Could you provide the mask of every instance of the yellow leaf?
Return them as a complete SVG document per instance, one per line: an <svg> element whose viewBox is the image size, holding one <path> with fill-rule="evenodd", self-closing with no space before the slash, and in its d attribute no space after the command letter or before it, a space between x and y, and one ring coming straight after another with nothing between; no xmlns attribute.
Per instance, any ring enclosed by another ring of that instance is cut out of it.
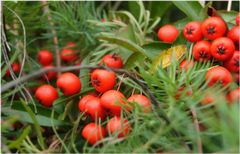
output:
<svg viewBox="0 0 240 154"><path fill-rule="evenodd" d="M184 45L177 45L179 46L175 46L163 51L164 52L162 52L154 59L153 64L152 72L155 72L160 65L162 68L166 68L167 67L171 64L171 60L175 60L178 61L184 54L187 50L187 47Z"/></svg>

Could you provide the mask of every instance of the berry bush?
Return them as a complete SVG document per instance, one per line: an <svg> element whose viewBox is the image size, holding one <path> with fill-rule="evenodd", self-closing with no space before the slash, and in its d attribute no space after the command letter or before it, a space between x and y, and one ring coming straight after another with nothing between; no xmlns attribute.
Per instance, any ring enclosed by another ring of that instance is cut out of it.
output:
<svg viewBox="0 0 240 154"><path fill-rule="evenodd" d="M43 0L34 2L6 1L2 2L1 33L1 153L8 153L239 153L239 116L239 103L240 95L239 80L240 58L240 26L239 1L216 2L194 1L133 1L129 2L115 1L48 1Z"/></svg>

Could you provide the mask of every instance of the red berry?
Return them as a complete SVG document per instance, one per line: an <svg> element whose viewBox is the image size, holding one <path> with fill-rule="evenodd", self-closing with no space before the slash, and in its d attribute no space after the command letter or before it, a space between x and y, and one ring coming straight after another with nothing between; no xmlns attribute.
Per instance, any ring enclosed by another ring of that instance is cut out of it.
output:
<svg viewBox="0 0 240 154"><path fill-rule="evenodd" d="M225 86L229 84L231 81L232 83L232 78L231 74L228 70L223 67L219 66L215 66L217 67L214 67L208 70L208 72L207 72L205 77L208 82L208 86L211 86L218 82L219 82L223 85Z"/></svg>
<svg viewBox="0 0 240 154"><path fill-rule="evenodd" d="M203 40L198 42L193 46L193 54L194 58L198 61L207 61L211 59L212 57L210 50L211 43L210 43L207 41Z"/></svg>
<svg viewBox="0 0 240 154"><path fill-rule="evenodd" d="M131 127L130 123L126 119L122 119L119 117L116 116L112 118L108 121L106 128L110 134L115 134L116 132L118 137L123 137L127 135L128 134L129 134Z"/></svg>
<svg viewBox="0 0 240 154"><path fill-rule="evenodd" d="M101 96L101 105L106 109L110 111L112 115L117 115L118 117L121 113L122 109L123 106L127 104L125 96L120 92L115 90L110 90L106 92Z"/></svg>
<svg viewBox="0 0 240 154"><path fill-rule="evenodd" d="M104 92L108 90L113 89L114 85L115 87L116 81L116 76L114 72L109 71L101 69L95 69L91 74L91 82L93 86L96 90L96 91L100 92Z"/></svg>
<svg viewBox="0 0 240 154"><path fill-rule="evenodd" d="M14 73L19 73L21 68L20 64L19 64L15 62L14 63L13 62L11 66ZM8 70L10 69L6 70L6 76L10 76L10 70Z"/></svg>
<svg viewBox="0 0 240 154"><path fill-rule="evenodd" d="M121 57L117 56L117 54L115 53L113 54L109 54L103 57L102 62L108 66L109 67L116 68L116 69L124 67L123 66L123 62Z"/></svg>
<svg viewBox="0 0 240 154"><path fill-rule="evenodd" d="M141 106L142 107L142 111L146 112L150 112L151 110L151 103L149 99L145 96L140 94L135 94L133 95L128 98L128 102L135 102Z"/></svg>
<svg viewBox="0 0 240 154"><path fill-rule="evenodd" d="M235 43L236 43L237 46L240 45L240 26L234 26L236 27L232 27L229 31L227 35L227 37L233 41Z"/></svg>
<svg viewBox="0 0 240 154"><path fill-rule="evenodd" d="M44 78L48 80L52 80L52 79L56 78L57 74L58 73L54 71L50 71L43 75ZM47 68L45 69L50 68L54 68L54 66L50 65L48 66L44 66L44 68Z"/></svg>
<svg viewBox="0 0 240 154"><path fill-rule="evenodd" d="M201 27L201 23L197 21L192 21L194 22L188 22L190 23L186 24L183 30L184 37L189 41L192 42L196 42L201 40L203 36L202 37Z"/></svg>
<svg viewBox="0 0 240 154"><path fill-rule="evenodd" d="M205 20L204 21L201 26L201 30L203 35L207 38L211 40L213 40L217 38L222 37L225 33L227 29L225 22L220 18L218 17L210 17Z"/></svg>
<svg viewBox="0 0 240 154"><path fill-rule="evenodd" d="M224 67L228 69L229 71L233 72L238 73L240 69L240 53L239 51L235 51L232 57L228 60L224 62Z"/></svg>
<svg viewBox="0 0 240 154"><path fill-rule="evenodd" d="M58 87L63 90L63 92L65 96L69 96L79 93L81 89L81 82L80 80L75 74L71 73L65 73L61 75L57 80L57 87Z"/></svg>
<svg viewBox="0 0 240 154"><path fill-rule="evenodd" d="M47 107L48 107L52 106L53 102L58 98L58 94L56 89L50 85L43 85L39 87L38 87L37 91L36 89L35 97L39 100L41 104Z"/></svg>
<svg viewBox="0 0 240 154"><path fill-rule="evenodd" d="M101 118L99 119L104 119L105 117L105 112L102 106L101 105L101 100L99 98L92 96L92 98L90 98L83 104L81 105L80 103L79 106L82 107L80 108L85 110L83 111L90 115L93 120L96 119ZM90 96L89 94L88 96Z"/></svg>
<svg viewBox="0 0 240 154"><path fill-rule="evenodd" d="M236 17L236 25L240 26L240 12Z"/></svg>
<svg viewBox="0 0 240 154"><path fill-rule="evenodd" d="M47 50L40 50L38 53L38 59L39 63L43 66L46 66L52 64L53 60L53 56L51 52Z"/></svg>
<svg viewBox="0 0 240 154"><path fill-rule="evenodd" d="M71 49L76 46L76 44L72 42L70 42L66 45L67 46L63 48L61 52L61 59L66 62L71 62L77 59L77 55L75 50Z"/></svg>
<svg viewBox="0 0 240 154"><path fill-rule="evenodd" d="M188 71L188 69L193 67L194 65L194 61L191 60L189 61L185 59L186 60L183 60L180 64L180 69L182 69L186 71Z"/></svg>
<svg viewBox="0 0 240 154"><path fill-rule="evenodd" d="M78 105L79 109L81 112L85 112L85 104L90 100L95 98L97 98L91 95L87 95L83 97L82 97L79 102Z"/></svg>
<svg viewBox="0 0 240 154"><path fill-rule="evenodd" d="M85 138L91 145L92 143L92 145L101 140L106 136L106 132L104 128L101 126L94 123L90 123L88 124L83 128L82 133L83 138Z"/></svg>
<svg viewBox="0 0 240 154"><path fill-rule="evenodd" d="M213 41L211 46L210 49L212 55L216 60L223 61L230 59L233 55L235 49L234 44L229 38L225 37L221 37L221 38L216 39Z"/></svg>
<svg viewBox="0 0 240 154"><path fill-rule="evenodd" d="M228 100L230 104L237 102L239 102L240 98L240 88L238 87L237 89L230 91L227 95L227 100Z"/></svg>
<svg viewBox="0 0 240 154"><path fill-rule="evenodd" d="M158 36L159 40L167 43L171 43L175 41L179 33L178 29L174 26L172 25L166 25L162 27L161 27L158 32Z"/></svg>

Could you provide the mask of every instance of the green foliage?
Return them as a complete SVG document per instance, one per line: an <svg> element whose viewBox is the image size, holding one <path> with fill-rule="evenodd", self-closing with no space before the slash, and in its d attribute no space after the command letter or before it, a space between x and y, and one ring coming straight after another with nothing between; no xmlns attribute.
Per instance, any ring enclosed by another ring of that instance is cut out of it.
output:
<svg viewBox="0 0 240 154"><path fill-rule="evenodd" d="M172 8L177 9L185 14L184 18L172 23L181 31L185 24L192 20L202 20L207 17L207 10L211 3L207 4L204 8L197 2L181 2L177 1L171 2L119 2L120 9L112 2L88 2L52 1L47 3L49 13L44 12L41 2L5 2L3 7L7 39L12 51L8 53L11 63L15 61L23 62L24 37L26 38L27 58L24 67L23 74L30 74L40 68L36 61L37 50L45 48L54 51L53 36L50 30L55 30L59 41L59 49L65 46L67 42L76 42L81 65L98 65L103 56L109 53L117 53L123 58L125 70L134 74L140 83L145 84L145 89L130 78L123 75L116 76L121 83L115 86L128 98L133 93L141 93L149 97L146 88L150 89L157 101L158 105L153 107L153 111L149 113L143 113L138 105L131 113L124 111L122 116L130 121L132 127L130 134L123 138L117 138L117 134L109 135L100 142L92 146L88 144L81 135L82 128L92 120L83 113L79 113L78 106L79 99L89 92L93 92L89 77L91 70L81 69L79 73L82 85L82 92L70 97L66 97L59 90L59 97L51 109L43 107L34 99L34 95L31 89L42 84L39 80L34 79L2 93L2 116L2 153L9 153L13 152L24 153L158 153L166 152L173 153L199 153L202 149L204 153L218 152L223 153L240 153L238 148L239 142L239 104L228 105L225 95L230 90L234 89L239 86L233 82L228 88L217 86L209 88L205 79L205 73L215 62L196 62L192 68L187 71L179 69L179 63L184 59L192 59L192 44L185 41L181 33L173 44L164 43L157 40L156 33L159 24L165 22L159 19L167 18L173 13ZM233 11L217 11L231 27L237 12ZM3 60L1 66L2 85L10 81L12 77L5 77L6 65L7 61ZM201 106L201 101L210 92L215 101L211 104ZM164 112L170 121L169 125L163 118L157 115ZM99 121L105 128L108 118L103 121ZM52 19L53 26L47 21L50 15ZM168 60L168 65L163 67L162 62ZM43 81L56 86L54 81ZM23 124L19 128L15 126L16 122ZM22 92L24 88L28 89L30 93ZM188 95L190 89L192 94ZM197 120L200 125L195 124ZM23 96L27 97L23 101ZM105 22L100 21L104 18ZM126 3L127 9L124 9ZM23 34L26 29L26 35Z"/></svg>

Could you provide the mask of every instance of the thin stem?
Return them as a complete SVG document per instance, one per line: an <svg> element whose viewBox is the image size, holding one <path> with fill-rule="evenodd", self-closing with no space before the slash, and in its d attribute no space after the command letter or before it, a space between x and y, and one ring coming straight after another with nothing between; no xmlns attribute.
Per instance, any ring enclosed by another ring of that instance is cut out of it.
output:
<svg viewBox="0 0 240 154"><path fill-rule="evenodd" d="M194 108L192 108L190 109L193 117L194 123L195 128L197 133L197 139L198 153L203 153L202 147L202 143L200 134L199 121L198 122L197 114Z"/></svg>
<svg viewBox="0 0 240 154"><path fill-rule="evenodd" d="M48 17L48 21L50 26L52 27L51 32L53 35L53 40L55 51L56 61L56 65L57 67L61 67L60 51L59 50L58 43L58 39L57 34L54 28L54 24L52 20L52 18L50 14L49 8L47 4L47 1L45 0L41 0L41 2L43 5L43 11ZM58 72L58 77L60 74L60 72Z"/></svg>

